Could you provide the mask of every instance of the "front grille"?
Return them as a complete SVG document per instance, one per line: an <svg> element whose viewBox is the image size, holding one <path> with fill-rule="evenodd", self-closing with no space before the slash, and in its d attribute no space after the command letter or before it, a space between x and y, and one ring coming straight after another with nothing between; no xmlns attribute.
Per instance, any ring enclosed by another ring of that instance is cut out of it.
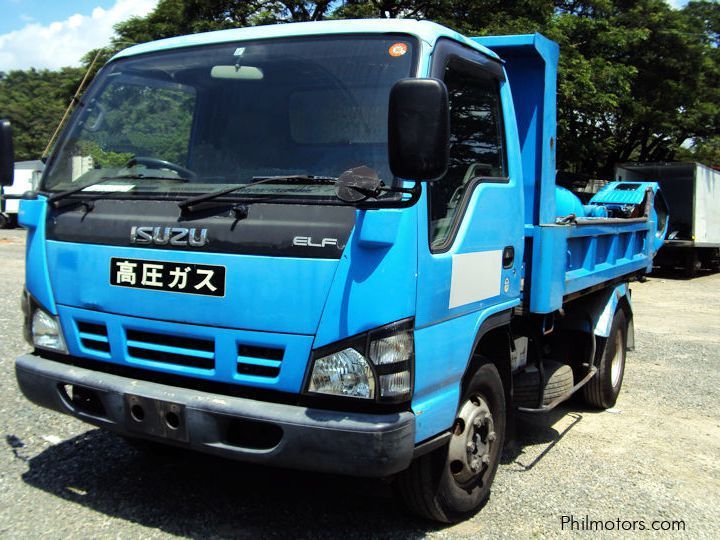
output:
<svg viewBox="0 0 720 540"><path fill-rule="evenodd" d="M192 338L168 334L153 333L145 331L133 330L127 330L126 336L128 340L151 343L156 343L161 345L170 346L200 351L210 352L214 352L215 348L214 341L209 339Z"/></svg>
<svg viewBox="0 0 720 540"><path fill-rule="evenodd" d="M213 340L157 333L139 330L133 330L127 329L126 336L128 354L135 359L151 361L210 370L215 367L215 344Z"/></svg>
<svg viewBox="0 0 720 540"><path fill-rule="evenodd" d="M106 353L110 353L110 348L107 329L105 324L92 323L83 321L77 321L78 336L83 347L95 351Z"/></svg>
<svg viewBox="0 0 720 540"><path fill-rule="evenodd" d="M250 375L260 377L272 378L279 376L281 364L285 352L283 348L262 347L243 344L238 344L237 373L243 375Z"/></svg>

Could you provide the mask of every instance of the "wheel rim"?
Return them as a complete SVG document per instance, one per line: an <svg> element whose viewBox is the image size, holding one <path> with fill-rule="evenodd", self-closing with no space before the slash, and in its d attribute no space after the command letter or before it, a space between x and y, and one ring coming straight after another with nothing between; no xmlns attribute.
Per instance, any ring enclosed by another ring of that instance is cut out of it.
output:
<svg viewBox="0 0 720 540"><path fill-rule="evenodd" d="M621 332L616 332L615 341L615 353L611 362L611 383L614 389L619 384L623 369L624 352Z"/></svg>
<svg viewBox="0 0 720 540"><path fill-rule="evenodd" d="M463 487L478 481L482 482L491 465L491 456L495 445L496 437L492 413L486 400L481 395L473 395L462 406L455 422L453 432L448 451L448 465L451 473L457 484Z"/></svg>

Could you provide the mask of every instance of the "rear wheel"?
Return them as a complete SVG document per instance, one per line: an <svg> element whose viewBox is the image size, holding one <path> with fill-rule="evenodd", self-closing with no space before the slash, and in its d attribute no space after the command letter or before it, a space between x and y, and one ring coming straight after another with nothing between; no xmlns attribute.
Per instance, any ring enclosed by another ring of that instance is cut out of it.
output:
<svg viewBox="0 0 720 540"><path fill-rule="evenodd" d="M461 521L474 514L483 506L489 497L491 485L497 470L503 446L506 428L506 410L503 386L498 372L493 364L485 364L477 370L462 397L449 444L416 459L407 470L400 474L398 485L405 503L412 512L431 520L449 523Z"/></svg>
<svg viewBox="0 0 720 540"><path fill-rule="evenodd" d="M8 227L9 227L10 221L9 217L7 215L0 213L0 229L4 229Z"/></svg>
<svg viewBox="0 0 720 540"><path fill-rule="evenodd" d="M624 373L627 345L627 332L628 326L625 314L622 309L618 309L614 316L609 335L602 354L596 375L583 387L583 396L586 403L593 408L606 409L614 406L621 389Z"/></svg>
<svg viewBox="0 0 720 540"><path fill-rule="evenodd" d="M547 360L543 363L545 384L542 405L547 405L558 398L568 393L572 390L574 382L572 369L569 365ZM538 404L540 380L538 369L535 367L531 367L513 376L513 404L520 407L537 408Z"/></svg>

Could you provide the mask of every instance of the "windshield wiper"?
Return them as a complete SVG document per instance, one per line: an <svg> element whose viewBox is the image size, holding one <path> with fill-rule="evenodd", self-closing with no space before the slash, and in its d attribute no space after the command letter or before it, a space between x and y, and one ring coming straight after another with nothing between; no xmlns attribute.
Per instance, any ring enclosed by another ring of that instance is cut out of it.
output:
<svg viewBox="0 0 720 540"><path fill-rule="evenodd" d="M190 181L187 178L177 177L151 176L139 174L129 174L127 175L119 175L103 177L99 179L55 194L48 197L48 203L52 204L71 195L78 193L88 188L111 180L132 179L159 179L184 182Z"/></svg>
<svg viewBox="0 0 720 540"><path fill-rule="evenodd" d="M302 175L278 175L276 176L256 176L252 177L253 181L268 180L273 180L291 182L296 181L300 183L310 182L315 183L320 183L331 184L338 180L336 177L328 176Z"/></svg>
<svg viewBox="0 0 720 540"><path fill-rule="evenodd" d="M186 199L179 202L178 206L184 210L190 209L197 204L207 201L244 189L254 186L263 184L276 183L311 183L334 184L337 178L326 176L300 175L282 175L278 176L257 176L253 177L253 181L246 184L240 184Z"/></svg>
<svg viewBox="0 0 720 540"><path fill-rule="evenodd" d="M156 179L173 181L182 182L189 182L192 180L185 177L177 176L173 177L158 175L148 175L141 173L137 174L117 175L108 177L103 177L107 180L118 179Z"/></svg>

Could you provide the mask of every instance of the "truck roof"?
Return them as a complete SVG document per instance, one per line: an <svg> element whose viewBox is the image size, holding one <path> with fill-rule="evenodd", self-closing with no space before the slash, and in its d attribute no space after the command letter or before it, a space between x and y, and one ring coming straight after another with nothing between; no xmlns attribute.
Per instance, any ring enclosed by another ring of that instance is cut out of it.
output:
<svg viewBox="0 0 720 540"><path fill-rule="evenodd" d="M194 34L169 38L132 46L116 54L109 61L142 54L179 48L239 41L304 36L341 34L398 33L413 35L431 46L440 38L450 38L496 59L500 58L496 54L486 47L450 29L436 23L411 19L355 19L268 25L224 30Z"/></svg>

